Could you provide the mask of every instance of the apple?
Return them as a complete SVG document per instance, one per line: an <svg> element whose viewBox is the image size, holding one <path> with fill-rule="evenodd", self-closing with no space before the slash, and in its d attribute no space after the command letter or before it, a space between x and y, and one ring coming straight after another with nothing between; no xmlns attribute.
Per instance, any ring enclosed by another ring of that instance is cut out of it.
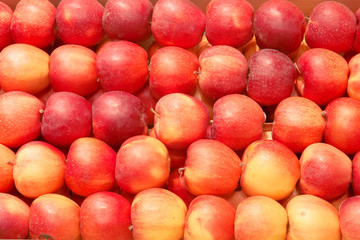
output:
<svg viewBox="0 0 360 240"><path fill-rule="evenodd" d="M256 12L254 18L254 33L256 37L256 41L260 48L269 48L278 50L286 54L294 52L300 45L302 41L306 27L306 23L303 12L295 5L293 3L286 0L271 0L263 3Z"/></svg>
<svg viewBox="0 0 360 240"><path fill-rule="evenodd" d="M349 62L349 69L350 73L348 81L347 89L347 93L349 97L359 100L360 100L360 54L357 54L351 58Z"/></svg>
<svg viewBox="0 0 360 240"><path fill-rule="evenodd" d="M196 240L200 239L205 240L219 239L226 240L234 240L234 227L235 213L236 211L234 207L224 199L220 197L209 195L203 195L195 198L191 203L189 207L188 211L186 215L184 233L184 240Z"/></svg>
<svg viewBox="0 0 360 240"><path fill-rule="evenodd" d="M310 14L310 19L307 25L307 28L305 32L305 39L310 48L323 48L331 50L337 53L345 52L351 49L354 40L356 29L356 19L353 12L346 6L341 3L333 1L325 1L317 4Z"/></svg>
<svg viewBox="0 0 360 240"><path fill-rule="evenodd" d="M11 23L11 19L13 15L13 11L12 10L9 6L2 2L0 2L0 13L2 17L1 16L0 23L0 51L9 45L13 43L13 42L10 29Z"/></svg>
<svg viewBox="0 0 360 240"><path fill-rule="evenodd" d="M288 56L274 49L262 49L253 54L250 58L248 63L250 72L249 73L247 85L247 92L249 96L259 104L263 106L269 106L278 104L282 100L290 96L292 92L297 75L296 69L293 63Z"/></svg>
<svg viewBox="0 0 360 240"><path fill-rule="evenodd" d="M93 133L94 137L99 139L111 146L117 148L128 138L137 135L147 133L147 117L144 103L140 99L129 93L122 91L110 91L112 92L107 92L98 97L92 104L92 119Z"/></svg>
<svg viewBox="0 0 360 240"><path fill-rule="evenodd" d="M81 206L80 213L80 226L81 236L83 240L91 239L92 240L103 239L132 240L132 234L129 228L131 224L130 214L131 205L125 198L115 193L105 191L92 194L86 198Z"/></svg>
<svg viewBox="0 0 360 240"><path fill-rule="evenodd" d="M102 20L103 28L106 34L110 39L119 40L126 40L136 42L143 41L150 37L151 33L150 25L151 17L153 11L153 7L152 3L148 0L139 0L135 1L129 0L110 0L105 2L106 3Z"/></svg>
<svg viewBox="0 0 360 240"><path fill-rule="evenodd" d="M301 195L301 192L299 188L299 184L297 184L294 189L292 193L288 196L285 198L281 200L278 200L279 204L280 203L285 209L287 205L290 201L290 200L299 195Z"/></svg>
<svg viewBox="0 0 360 240"><path fill-rule="evenodd" d="M345 193L351 183L352 173L352 163L349 157L338 149L326 143L315 143L308 146L303 152L300 159L301 173L299 184L300 189L303 194L311 194L317 196L326 200L330 200L338 197Z"/></svg>
<svg viewBox="0 0 360 240"><path fill-rule="evenodd" d="M191 193L187 190L182 170L179 168L177 168L173 170L169 176L167 183L167 189L172 192L176 194L178 196L183 200L188 208L191 202L196 196Z"/></svg>
<svg viewBox="0 0 360 240"><path fill-rule="evenodd" d="M29 234L31 239L45 239L50 238L55 239L78 240L81 238L80 233L80 207L75 202L68 198L58 194L45 194L35 199L30 208Z"/></svg>
<svg viewBox="0 0 360 240"><path fill-rule="evenodd" d="M212 119L213 117L213 106L216 100L206 97L200 88L199 84L197 84L196 92L195 92L193 96L198 99L203 103L204 103L208 111L209 115L209 119Z"/></svg>
<svg viewBox="0 0 360 240"><path fill-rule="evenodd" d="M343 240L356 240L360 239L360 222L359 218L360 212L360 197L358 196L354 196L356 197L351 197L346 199L340 206L339 212L340 226L341 231Z"/></svg>
<svg viewBox="0 0 360 240"><path fill-rule="evenodd" d="M61 0L56 10L56 22L59 36L64 43L71 44L76 44L88 47L98 44L104 37L104 32L102 26L102 19L104 11L104 7L96 0Z"/></svg>
<svg viewBox="0 0 360 240"><path fill-rule="evenodd" d="M56 22L55 18L56 10L55 6L48 0L39 0L35 1L31 0L20 0L16 6L13 16L11 20L11 34L12 38L15 43L24 43L32 45L41 48L47 47L54 41L56 33Z"/></svg>
<svg viewBox="0 0 360 240"><path fill-rule="evenodd" d="M148 125L149 127L153 126L154 122L154 112L150 110L153 109L154 109L156 105L157 101L151 94L149 84L145 84L140 90L133 94L137 97L145 104L146 112L148 119Z"/></svg>
<svg viewBox="0 0 360 240"><path fill-rule="evenodd" d="M252 21L254 13L254 9L252 5L245 0L213 0L208 3L206 10L206 23L205 34L208 41L211 45L228 45L236 48L241 47L251 40L253 36L253 26Z"/></svg>
<svg viewBox="0 0 360 240"><path fill-rule="evenodd" d="M0 144L0 193L6 193L10 191L13 187L14 183L13 174L13 167L15 160L15 153L9 148L2 144Z"/></svg>
<svg viewBox="0 0 360 240"><path fill-rule="evenodd" d="M289 223L287 239L292 240L296 239L301 240L317 239L318 240L341 240L341 235L339 221L339 214L335 207L328 202L316 196L306 194L294 197L287 205L286 209L288 216Z"/></svg>
<svg viewBox="0 0 360 240"><path fill-rule="evenodd" d="M31 198L36 198L44 194L54 192L61 188L64 182L65 168L65 157L63 153L53 146L45 142L37 141L33 141L25 144L17 151L13 171L14 182L17 190L26 197Z"/></svg>
<svg viewBox="0 0 360 240"><path fill-rule="evenodd" d="M218 195L218 196L227 194L233 191L237 188L241 173L240 160L236 153L224 144L218 141L209 139L201 139L191 144L187 151L187 158L185 164L185 168L184 177L187 188L191 193L197 196L206 194L209 195Z"/></svg>
<svg viewBox="0 0 360 240"><path fill-rule="evenodd" d="M89 101L92 105L94 101L104 93L106 92L101 88L100 87L97 91L92 94L85 97L88 101L88 103Z"/></svg>
<svg viewBox="0 0 360 240"><path fill-rule="evenodd" d="M198 49L197 54L198 52L197 56L199 57L202 53L202 52L208 48L210 48L212 46L208 41L206 37L206 35L203 35L201 42L198 45Z"/></svg>
<svg viewBox="0 0 360 240"><path fill-rule="evenodd" d="M306 40L302 40L301 44L298 49L293 52L289 54L288 55L293 62L296 63L303 53L309 50L310 50L310 48L305 41Z"/></svg>
<svg viewBox="0 0 360 240"><path fill-rule="evenodd" d="M201 91L205 97L216 100L226 95L244 92L247 81L248 65L246 59L240 51L230 46L213 46L203 51L200 56L199 59L201 70L198 83Z"/></svg>
<svg viewBox="0 0 360 240"><path fill-rule="evenodd" d="M358 23L356 30L355 37L353 45L353 49L354 49L358 52L360 52L360 28L359 24L360 20L360 9L359 7L355 13L355 16L357 20L357 25Z"/></svg>
<svg viewBox="0 0 360 240"><path fill-rule="evenodd" d="M205 27L205 22L206 20L205 15L199 7L189 0L158 0L154 6L151 25L151 31L156 41L160 44L166 46L175 46L185 48L191 48L196 46L201 40Z"/></svg>
<svg viewBox="0 0 360 240"><path fill-rule="evenodd" d="M169 46L159 49L151 59L150 64L151 68L149 82L150 93L157 99L159 99L164 96L171 93L180 93L191 94L195 92L197 84L197 77L196 73L199 69L199 59L192 53L179 47Z"/></svg>
<svg viewBox="0 0 360 240"><path fill-rule="evenodd" d="M149 72L147 62L147 52L142 48L134 43L126 41L117 41L115 42L108 42L99 50L96 62L96 67L101 86L106 91L112 91L116 90L125 91L133 94L144 86L148 79Z"/></svg>
<svg viewBox="0 0 360 240"><path fill-rule="evenodd" d="M25 202L18 198L10 194L0 193L0 239L24 239L28 236L30 213L30 208Z"/></svg>
<svg viewBox="0 0 360 240"><path fill-rule="evenodd" d="M358 127L358 123L360 120L360 100L355 99L346 97L336 99L329 103L325 109L325 114L327 119L324 134L324 138L325 142L329 144L334 146L346 154L350 155L357 153L360 149L360 143L358 140L360 136L360 130Z"/></svg>
<svg viewBox="0 0 360 240"><path fill-rule="evenodd" d="M203 103L194 97L181 93L172 93L161 98L157 103L155 109L154 126L156 137L165 144L168 148L177 149L186 149L192 143L199 139L205 138L207 127L209 120L207 109Z"/></svg>
<svg viewBox="0 0 360 240"><path fill-rule="evenodd" d="M236 209L240 202L241 202L248 197L242 190L238 190L234 189L236 190L228 194L221 196L230 203Z"/></svg>
<svg viewBox="0 0 360 240"><path fill-rule="evenodd" d="M87 196L97 192L111 190L115 182L115 170L116 154L114 150L104 142L95 138L87 137L77 139L71 145L67 157L65 172L65 182L71 191L81 196Z"/></svg>
<svg viewBox="0 0 360 240"><path fill-rule="evenodd" d="M243 154L242 163L242 175L240 181L241 188L247 196L261 195L269 197L275 200L280 200L285 198L292 193L300 176L300 165L297 156L287 147L283 144L274 140L258 140L248 146Z"/></svg>
<svg viewBox="0 0 360 240"><path fill-rule="evenodd" d="M161 187L165 184L169 177L170 171L170 158L166 147L160 140L149 136L142 135L138 136L135 136L128 139L123 143L118 152L116 158L116 164L115 175L116 181L119 187L129 193L136 194L146 189L150 188Z"/></svg>
<svg viewBox="0 0 360 240"><path fill-rule="evenodd" d="M2 50L0 54L0 85L5 92L12 91L23 91L32 94L38 94L49 86L50 82L49 75L49 55L39 48L25 44L12 44Z"/></svg>
<svg viewBox="0 0 360 240"><path fill-rule="evenodd" d="M187 156L187 149L175 149L167 148L169 154L170 160L170 169L180 168L184 167Z"/></svg>
<svg viewBox="0 0 360 240"><path fill-rule="evenodd" d="M50 86L38 94L35 95L35 97L37 97L45 106L46 104L46 103L50 96L54 93L55 93L52 87Z"/></svg>
<svg viewBox="0 0 360 240"><path fill-rule="evenodd" d="M307 98L294 96L295 97L290 97L283 100L277 105L275 112L275 116L272 134L273 139L278 141L284 144L296 153L300 153L308 146L313 143L322 142L326 122L324 117L322 115L322 109L315 103Z"/></svg>
<svg viewBox="0 0 360 240"><path fill-rule="evenodd" d="M133 236L134 239L151 240L157 239L158 240L182 239L184 235L184 229L185 217L187 212L187 208L184 202L175 194L165 189L157 188L151 188L142 191L137 194L131 205L131 217Z"/></svg>
<svg viewBox="0 0 360 240"><path fill-rule="evenodd" d="M329 201L339 212L339 209L342 203L347 199L353 196L354 196L352 192L351 186L344 194L336 198Z"/></svg>
<svg viewBox="0 0 360 240"><path fill-rule="evenodd" d="M253 100L245 95L235 94L231 94L220 98L216 101L213 108L214 114L212 126L212 138L225 144L235 151L243 150L251 143L262 138L263 123L265 119L263 111L259 105Z"/></svg>
<svg viewBox="0 0 360 240"><path fill-rule="evenodd" d="M148 59L151 60L152 56L160 49L164 47L167 47L162 45L161 45L157 42L154 40L148 48L147 52L148 54ZM196 46L194 47L185 49L191 52L197 56L198 56L198 46Z"/></svg>
<svg viewBox="0 0 360 240"><path fill-rule="evenodd" d="M64 45L57 48L50 54L50 68L49 73L51 85L55 92L66 91L75 93L82 96L87 96L97 91L100 86L97 75L96 68L96 59L97 55L91 50L85 47L77 45L67 44L69 45Z"/></svg>
<svg viewBox="0 0 360 240"><path fill-rule="evenodd" d="M356 195L360 195L360 152L358 152L354 157L352 161L352 188L355 196Z"/></svg>
<svg viewBox="0 0 360 240"><path fill-rule="evenodd" d="M332 100L341 97L346 92L349 69L348 65L345 59L335 52L321 48L315 48L307 51L302 54L297 63L297 67L300 73L296 83L297 85L297 89L300 95L313 101L319 105L326 105Z"/></svg>
<svg viewBox="0 0 360 240"><path fill-rule="evenodd" d="M36 139L40 135L41 129L41 122L40 124L41 113L44 108L44 104L38 99L30 94L18 91L13 91L0 95L0 143L10 148L17 148L28 142Z"/></svg>

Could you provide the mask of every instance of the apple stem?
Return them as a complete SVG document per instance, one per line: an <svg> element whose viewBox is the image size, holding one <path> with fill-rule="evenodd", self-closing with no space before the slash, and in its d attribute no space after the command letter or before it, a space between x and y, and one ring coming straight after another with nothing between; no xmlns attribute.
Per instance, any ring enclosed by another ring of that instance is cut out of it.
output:
<svg viewBox="0 0 360 240"><path fill-rule="evenodd" d="M151 72L151 63L149 63L148 66L148 71Z"/></svg>
<svg viewBox="0 0 360 240"><path fill-rule="evenodd" d="M101 82L100 81L99 77L97 80L97 83Z"/></svg>
<svg viewBox="0 0 360 240"><path fill-rule="evenodd" d="M202 73L199 71L194 71L195 76L196 75L200 75Z"/></svg>
<svg viewBox="0 0 360 240"><path fill-rule="evenodd" d="M210 121L209 119L209 124L212 124L213 123L213 119L211 119Z"/></svg>
<svg viewBox="0 0 360 240"><path fill-rule="evenodd" d="M156 117L157 116L159 119L160 117L160 115L152 108L150 108L150 111L154 113Z"/></svg>
<svg viewBox="0 0 360 240"><path fill-rule="evenodd" d="M321 115L326 121L328 119L328 115L327 115L326 111L322 111Z"/></svg>
<svg viewBox="0 0 360 240"><path fill-rule="evenodd" d="M41 115L42 114L44 113L44 109L40 109L39 111Z"/></svg>
<svg viewBox="0 0 360 240"><path fill-rule="evenodd" d="M310 18L306 16L304 18L306 21L307 24L310 20Z"/></svg>
<svg viewBox="0 0 360 240"><path fill-rule="evenodd" d="M241 167L245 166L247 164L245 164L241 162L239 165Z"/></svg>
<svg viewBox="0 0 360 240"><path fill-rule="evenodd" d="M7 163L13 165L14 165L14 162L13 162L9 160Z"/></svg>
<svg viewBox="0 0 360 240"><path fill-rule="evenodd" d="M300 74L301 72L298 67L296 63L294 63L294 65L296 69Z"/></svg>
<svg viewBox="0 0 360 240"><path fill-rule="evenodd" d="M130 230L128 231L132 231L133 229L133 225L130 225L128 229Z"/></svg>

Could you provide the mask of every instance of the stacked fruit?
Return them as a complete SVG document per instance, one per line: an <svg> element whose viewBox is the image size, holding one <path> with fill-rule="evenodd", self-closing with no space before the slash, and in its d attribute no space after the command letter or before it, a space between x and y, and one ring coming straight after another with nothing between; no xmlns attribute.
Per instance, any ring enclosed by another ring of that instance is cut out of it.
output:
<svg viewBox="0 0 360 240"><path fill-rule="evenodd" d="M360 9L354 14L348 7L333 1L322 2L315 7L309 17L305 17L299 8L287 0L268 0L256 11L246 0L211 0L205 13L189 0L160 0L154 5L148 0L107 0L105 7L95 0L62 0L57 8L47 0L21 0L13 11L0 1L0 238L81 239L222 239L302 239L307 240L360 239L360 188L360 46ZM150 47L144 47L152 35L155 40Z"/></svg>

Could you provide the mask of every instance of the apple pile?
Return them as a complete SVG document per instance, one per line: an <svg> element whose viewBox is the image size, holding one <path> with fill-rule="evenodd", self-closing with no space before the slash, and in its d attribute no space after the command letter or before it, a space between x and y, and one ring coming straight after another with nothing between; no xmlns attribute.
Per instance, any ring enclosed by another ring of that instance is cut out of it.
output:
<svg viewBox="0 0 360 240"><path fill-rule="evenodd" d="M268 0L256 10L245 0L210 0L205 13L190 0L158 0L154 6L149 0L108 0L104 7L96 0L62 0L56 8L49 0L21 0L13 10L0 1L0 238L65 239L205 240L209 239L310 240L360 240L360 183L360 9L354 14L346 5L333 1L320 2L307 18L295 4L285 0Z"/></svg>

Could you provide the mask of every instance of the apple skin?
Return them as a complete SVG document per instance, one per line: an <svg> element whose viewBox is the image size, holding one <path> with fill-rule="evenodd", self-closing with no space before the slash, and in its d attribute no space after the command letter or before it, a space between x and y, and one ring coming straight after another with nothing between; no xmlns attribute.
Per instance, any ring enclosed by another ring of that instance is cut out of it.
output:
<svg viewBox="0 0 360 240"><path fill-rule="evenodd" d="M342 240L359 240L360 238L360 221L358 216L360 215L360 196L355 196L347 199L340 205L339 214L340 223L340 227L342 235Z"/></svg>
<svg viewBox="0 0 360 240"><path fill-rule="evenodd" d="M103 94L95 100L92 106L92 124L94 137L103 141L114 148L118 148L124 141L130 137L147 133L147 117L144 103L140 99L129 93L122 91L111 91Z"/></svg>
<svg viewBox="0 0 360 240"><path fill-rule="evenodd" d="M240 160L236 153L224 144L215 140L207 139L201 139L191 144L187 151L187 158L185 164L185 168L184 177L187 188L191 193L197 196L200 195L216 195L218 196L227 194L233 191L237 188L241 173Z"/></svg>
<svg viewBox="0 0 360 240"><path fill-rule="evenodd" d="M58 194L45 194L35 199L31 205L30 210L29 233L31 239L40 239L50 235L53 239L66 240L77 240L81 239L80 232L80 207L73 201L71 199Z"/></svg>
<svg viewBox="0 0 360 240"><path fill-rule="evenodd" d="M0 95L0 143L10 148L17 148L21 146L26 143L36 139L40 135L41 129L41 124L40 120L41 116L40 110L44 110L44 104L38 99L30 94L18 91L13 91Z"/></svg>
<svg viewBox="0 0 360 240"><path fill-rule="evenodd" d="M206 23L205 34L208 41L211 45L226 45L231 46L236 48L241 47L251 40L253 36L253 26L252 21L254 13L254 9L251 4L244 0L213 0L208 3L206 10Z"/></svg>
<svg viewBox="0 0 360 240"><path fill-rule="evenodd" d="M207 127L209 120L208 112L204 104L194 97L180 93L172 93L161 98L156 104L155 111L157 114L154 118L154 126L156 137L165 144L168 148L177 149L186 149L192 143L199 139L205 138Z"/></svg>
<svg viewBox="0 0 360 240"><path fill-rule="evenodd" d="M222 197L226 200L236 209L239 203L241 202L248 197L242 190L236 190L228 194L221 196Z"/></svg>
<svg viewBox="0 0 360 240"><path fill-rule="evenodd" d="M83 240L91 239L92 240L103 239L132 240L132 234L129 228L131 225L131 220L130 216L131 204L124 198L116 193L104 191L105 192L99 192L91 195L86 198L81 206L80 213L80 226L81 236Z"/></svg>
<svg viewBox="0 0 360 240"><path fill-rule="evenodd" d="M220 98L215 103L213 109L214 113L212 127L212 138L225 144L235 151L243 150L251 143L262 138L262 126L265 119L263 111L259 105L253 100L245 95L235 94L231 94Z"/></svg>
<svg viewBox="0 0 360 240"><path fill-rule="evenodd" d="M358 122L360 121L360 100L353 99L348 97L344 97L336 99L329 103L325 109L325 114L327 118L324 134L324 138L325 142L337 148L345 153L349 155L357 153L360 149L360 143L358 140L360 136L360 130L358 126Z"/></svg>
<svg viewBox="0 0 360 240"><path fill-rule="evenodd" d="M360 152L358 152L354 157L352 161L352 187L354 195L360 195Z"/></svg>
<svg viewBox="0 0 360 240"><path fill-rule="evenodd" d="M300 158L301 174L299 185L300 189L303 194L311 194L317 196L326 200L330 200L340 196L345 193L351 183L352 173L352 163L350 159L347 155L331 145L324 143L315 143L308 146L303 152Z"/></svg>
<svg viewBox="0 0 360 240"><path fill-rule="evenodd" d="M259 104L263 106L269 106L278 104L282 100L290 96L292 92L297 75L296 69L293 63L288 56L274 49L262 49L255 53L251 56L248 63L250 72L248 77L247 90L248 95Z"/></svg>
<svg viewBox="0 0 360 240"><path fill-rule="evenodd" d="M341 97L346 92L348 79L349 68L345 59L334 52L326 49L318 48L305 51L298 60L297 64L300 74L296 84L297 85L297 89L301 96L305 97L313 101L319 105L325 105L334 99Z"/></svg>
<svg viewBox="0 0 360 240"><path fill-rule="evenodd" d="M64 182L65 168L65 157L63 153L53 146L45 142L33 141L22 146L17 152L13 171L13 175L16 188L23 196L30 198L36 198L44 194L54 192L61 188Z"/></svg>
<svg viewBox="0 0 360 240"><path fill-rule="evenodd" d="M350 73L348 81L347 89L347 93L349 97L359 100L360 100L360 54L357 54L351 58L348 65L349 65L349 69ZM359 51L360 53L360 48Z"/></svg>
<svg viewBox="0 0 360 240"><path fill-rule="evenodd" d="M236 210L235 221L235 239L239 240L242 239L247 240L251 239L258 240L281 240L279 239L285 240L286 238L287 225L288 221L286 211L279 203L272 199L268 197L264 196L253 196L245 199L239 204Z"/></svg>
<svg viewBox="0 0 360 240"><path fill-rule="evenodd" d="M257 43L261 49L268 48L275 49L286 54L291 53L298 49L302 41L306 27L306 23L303 12L295 5L289 1L285 0L271 0L263 3L256 12L254 16L254 33L256 37Z"/></svg>
<svg viewBox="0 0 360 240"><path fill-rule="evenodd" d="M176 194L178 196L183 200L188 208L191 202L196 196L191 193L187 190L186 185L184 179L183 173L180 168L175 168L171 173L168 179L167 184L167 189L172 192Z"/></svg>
<svg viewBox="0 0 360 240"><path fill-rule="evenodd" d="M260 140L254 142L248 146L243 154L242 163L242 175L240 181L241 188L247 196L262 195L275 199L273 200L280 200L285 198L292 193L300 176L300 165L297 156L287 147L283 144L274 140Z"/></svg>
<svg viewBox="0 0 360 240"><path fill-rule="evenodd" d="M51 85L55 92L66 91L75 93L81 96L87 96L97 91L100 86L97 75L96 68L96 59L97 55L91 50L85 47L77 45L67 44L57 48L50 54L50 68L49 73Z"/></svg>
<svg viewBox="0 0 360 240"><path fill-rule="evenodd" d="M116 181L120 188L131 194L136 194L146 189L150 188L161 187L166 184L170 173L170 158L165 145L157 139L149 136L139 135L140 136L135 136L128 139L123 143L118 152L116 158L116 164L115 175Z"/></svg>
<svg viewBox="0 0 360 240"><path fill-rule="evenodd" d="M284 144L296 153L301 153L308 145L322 141L326 123L325 119L322 115L322 109L314 102L306 98L294 96L295 97L290 97L283 100L277 105L275 112L275 116L272 134L273 139L278 141Z"/></svg>
<svg viewBox="0 0 360 240"><path fill-rule="evenodd" d="M180 93L191 94L195 92L197 84L197 76L195 73L199 68L199 60L193 53L179 47L168 46L159 49L151 59L150 65L151 67L149 82L149 86L151 93L156 99L160 99L162 97L171 93Z"/></svg>
<svg viewBox="0 0 360 240"><path fill-rule="evenodd" d="M96 62L96 67L101 86L106 91L112 91L116 90L125 91L133 94L144 86L148 79L149 72L147 62L147 52L142 48L134 43L126 41L118 41L114 42L106 42L100 50L99 50Z"/></svg>
<svg viewBox="0 0 360 240"><path fill-rule="evenodd" d="M316 5L310 15L310 19L307 25L307 28L305 32L305 40L310 48L323 48L331 50L337 53L345 52L351 49L354 41L357 23L353 12L346 6L340 3L333 1L325 1Z"/></svg>
<svg viewBox="0 0 360 240"><path fill-rule="evenodd" d="M110 39L117 40L126 40L130 41L135 42L143 41L150 37L151 33L150 25L151 17L153 11L153 7L152 3L148 0L140 0L136 1L128 0L110 0L106 2L104 13L102 20L103 27L106 34Z"/></svg>
<svg viewBox="0 0 360 240"><path fill-rule="evenodd" d="M357 26L356 30L355 37L353 45L353 49L357 51L358 52L360 52L360 24L359 26L360 18L360 9L359 7L355 13L355 16L357 20L358 25Z"/></svg>
<svg viewBox="0 0 360 240"><path fill-rule="evenodd" d="M24 239L28 236L30 213L30 208L25 202L18 198L10 194L0 193L0 239Z"/></svg>
<svg viewBox="0 0 360 240"><path fill-rule="evenodd" d="M184 167L187 156L187 149L175 149L167 148L169 153L170 161L170 169L172 169Z"/></svg>
<svg viewBox="0 0 360 240"><path fill-rule="evenodd" d="M341 205L346 199L351 197L354 196L352 192L351 186L344 194L336 198L329 201L339 212L339 209Z"/></svg>
<svg viewBox="0 0 360 240"><path fill-rule="evenodd" d="M311 239L324 240L341 240L341 235L339 221L339 214L335 207L328 202L316 196L306 194L294 197L287 205L286 210L288 215L289 223L287 239L290 240L307 240Z"/></svg>
<svg viewBox="0 0 360 240"><path fill-rule="evenodd" d="M89 47L97 44L103 39L105 35L102 26L102 20L104 8L98 1L94 0L61 0L57 7L56 14L56 22L59 36L64 43L69 44L75 44L84 46Z"/></svg>
<svg viewBox="0 0 360 240"><path fill-rule="evenodd" d="M14 185L13 172L13 168L15 160L15 153L9 148L2 144L0 144L0 193L6 193L10 191L13 187Z"/></svg>
<svg viewBox="0 0 360 240"><path fill-rule="evenodd" d="M20 0L16 6L13 16L11 20L11 32L12 38L15 43L23 43L35 46L36 47L43 48L47 47L54 41L56 33L56 22L55 18L56 10L55 6L48 0L40 0L36 1L30 0Z"/></svg>
<svg viewBox="0 0 360 240"><path fill-rule="evenodd" d="M65 172L65 182L71 191L81 196L87 196L97 192L111 190L115 182L115 170L116 154L114 150L104 142L95 138L86 137L84 138L79 138L71 144L67 157Z"/></svg>
<svg viewBox="0 0 360 240"><path fill-rule="evenodd" d="M133 228L133 239L152 240L156 239L159 240L182 239L184 234L184 229L185 217L187 212L187 208L184 202L175 194L165 189L157 188L150 188L138 193L132 203L131 208L131 220Z"/></svg>
<svg viewBox="0 0 360 240"><path fill-rule="evenodd" d="M209 195L203 195L195 198L191 203L189 207L188 211L186 215L184 233L184 240L199 240L197 239L208 240L218 239L227 240L234 240L234 227L235 213L236 211L234 207L224 199L220 197Z"/></svg>
<svg viewBox="0 0 360 240"><path fill-rule="evenodd" d="M208 98L216 100L226 95L244 92L247 81L248 65L246 59L239 50L229 46L213 46L203 51L200 56L199 59L201 70L198 79L198 83L202 93Z"/></svg>
<svg viewBox="0 0 360 240"><path fill-rule="evenodd" d="M9 6L2 2L0 2L0 13L2 17L1 16L0 23L0 51L9 45L13 43L13 40L12 40L10 28L11 24L11 19L13 15L13 11L12 10Z"/></svg>
<svg viewBox="0 0 360 240"><path fill-rule="evenodd" d="M153 126L154 122L154 113L150 110L155 108L157 101L157 99L153 97L150 91L150 89L149 84L145 84L140 90L133 94L137 97L145 104L146 112L148 119L148 125L149 127Z"/></svg>
<svg viewBox="0 0 360 240"><path fill-rule="evenodd" d="M151 31L156 41L160 44L166 46L175 46L183 48L191 48L196 46L201 40L205 27L206 20L205 15L199 7L189 0L158 0L154 6L151 25Z"/></svg>
<svg viewBox="0 0 360 240"><path fill-rule="evenodd" d="M12 44L2 50L0 54L0 85L5 92L12 91L23 91L35 95L46 89L50 85L49 70L49 55L42 50L33 46L25 44Z"/></svg>

